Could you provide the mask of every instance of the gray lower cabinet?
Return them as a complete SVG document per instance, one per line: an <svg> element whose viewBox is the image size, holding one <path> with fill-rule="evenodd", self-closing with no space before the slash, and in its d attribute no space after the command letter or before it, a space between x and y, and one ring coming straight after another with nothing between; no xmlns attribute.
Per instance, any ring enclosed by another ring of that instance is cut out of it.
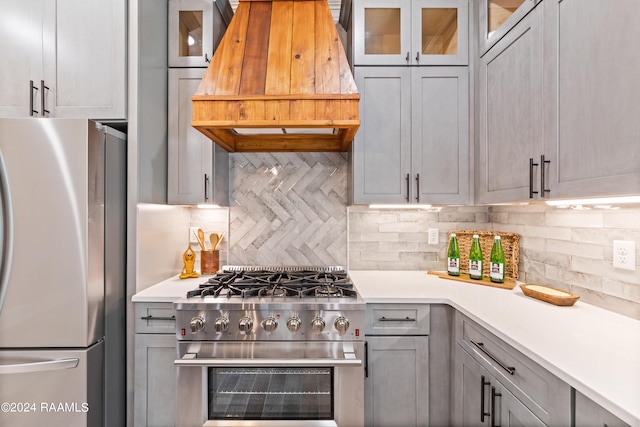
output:
<svg viewBox="0 0 640 427"><path fill-rule="evenodd" d="M546 425L534 414L503 385L458 345L456 345L454 360L454 391L456 399L454 406L453 425L460 426L495 426L512 427L516 426L541 427Z"/></svg>
<svg viewBox="0 0 640 427"><path fill-rule="evenodd" d="M477 203L498 203L540 199L543 194L540 190L542 176L540 158L543 153L543 46L542 7L538 6L531 11L481 58L478 67L478 104L479 122L478 149L476 153L475 195Z"/></svg>
<svg viewBox="0 0 640 427"><path fill-rule="evenodd" d="M469 120L468 67L355 67L354 74L361 98L360 107L361 126L352 145L351 161L352 167L352 200L354 204L397 203L467 203L469 195Z"/></svg>
<svg viewBox="0 0 640 427"><path fill-rule="evenodd" d="M135 303L134 368L134 426L139 427L171 427L175 425L176 397L176 371L174 364L176 352L175 320L171 303Z"/></svg>
<svg viewBox="0 0 640 427"><path fill-rule="evenodd" d="M534 426L551 426L570 425L572 416L571 393L570 386L462 314L457 312L455 316L452 400L452 424L461 426L488 425L515 426L519 425Z"/></svg>
<svg viewBox="0 0 640 427"><path fill-rule="evenodd" d="M169 68L169 84L168 101L169 105L168 122L168 188L167 199L169 204L216 204L222 206L228 205L229 156L227 151L222 148L191 126L192 110L191 96L195 93L206 71L206 68Z"/></svg>
<svg viewBox="0 0 640 427"><path fill-rule="evenodd" d="M367 322L365 326L366 344L365 379L365 425L369 427L393 427L428 426L429 422L429 305L393 304L374 304L367 306Z"/></svg>
<svg viewBox="0 0 640 427"><path fill-rule="evenodd" d="M629 427L629 425L618 418L614 415L578 391L575 391L575 426L586 427Z"/></svg>

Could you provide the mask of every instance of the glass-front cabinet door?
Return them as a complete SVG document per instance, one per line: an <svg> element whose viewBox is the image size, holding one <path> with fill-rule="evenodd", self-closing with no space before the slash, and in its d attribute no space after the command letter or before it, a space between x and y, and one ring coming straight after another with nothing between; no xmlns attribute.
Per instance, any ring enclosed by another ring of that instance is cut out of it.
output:
<svg viewBox="0 0 640 427"><path fill-rule="evenodd" d="M354 55L355 65L468 65L468 3L464 0L355 0L354 5Z"/></svg>
<svg viewBox="0 0 640 427"><path fill-rule="evenodd" d="M214 49L213 24L214 1L201 1L169 0L169 16L168 59L170 67L207 67Z"/></svg>
<svg viewBox="0 0 640 427"><path fill-rule="evenodd" d="M480 0L479 24L480 36L480 54L482 55L501 38L542 0Z"/></svg>

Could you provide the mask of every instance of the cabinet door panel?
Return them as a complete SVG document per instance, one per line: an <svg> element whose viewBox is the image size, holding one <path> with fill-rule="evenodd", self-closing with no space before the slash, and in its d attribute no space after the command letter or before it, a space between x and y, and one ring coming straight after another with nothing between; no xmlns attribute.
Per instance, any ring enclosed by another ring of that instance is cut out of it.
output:
<svg viewBox="0 0 640 427"><path fill-rule="evenodd" d="M211 180L212 170L212 153L213 143L200 132L191 126L192 109L191 104L191 95L195 93L206 70L199 68L195 69L169 69L169 104L170 108L168 130L169 128L168 142L169 146L168 159L168 203L173 204L192 204L205 203L205 173Z"/></svg>
<svg viewBox="0 0 640 427"><path fill-rule="evenodd" d="M39 1L29 1L1 0L0 5L0 41L0 57L2 61L0 68L0 117L25 117L30 116L29 99L32 95L34 103L33 108L39 112L39 94L37 90L30 94L29 79L35 79L34 84L38 89L40 85L40 78L37 72L41 67L42 19Z"/></svg>
<svg viewBox="0 0 640 427"><path fill-rule="evenodd" d="M365 425L370 426L391 427L424 426L428 425L428 336L419 336L417 337L367 337L368 351L368 376L365 380Z"/></svg>
<svg viewBox="0 0 640 427"><path fill-rule="evenodd" d="M547 135L546 140L553 144L547 151L556 150L557 164L550 164L555 169L557 181L550 184L554 197L577 197L636 193L640 187L640 151L637 147L640 140L639 104L640 86L637 82L640 71L640 56L631 53L640 42L640 27L636 24L640 18L640 2L629 0L614 2L602 2L594 0L554 0L551 4L555 9L550 12L550 30L556 32L557 44L549 44L549 60L554 69L548 72L558 81L557 92L549 103L550 108L557 106L557 132Z"/></svg>
<svg viewBox="0 0 640 427"><path fill-rule="evenodd" d="M89 117L97 119L110 118L116 119L125 118L126 74L126 5L124 1L76 0L58 0L54 2L44 1L43 38L43 78L49 89L45 92L46 106L52 117Z"/></svg>
<svg viewBox="0 0 640 427"><path fill-rule="evenodd" d="M531 157L537 163L541 154L543 126L542 117L542 42L541 7L533 11L483 57L480 62L480 125L477 185L478 201L482 203L520 201L529 199L529 187L530 183L529 162ZM538 190L539 179L534 179L534 189ZM535 169L533 173L538 174L540 169Z"/></svg>
<svg viewBox="0 0 640 427"><path fill-rule="evenodd" d="M469 146L468 89L468 69L464 67L433 68L429 67L413 70L412 99L412 134L412 168L415 180L419 178L419 188L413 194L419 193L417 203L466 203L469 192L469 163L468 150Z"/></svg>
<svg viewBox="0 0 640 427"><path fill-rule="evenodd" d="M365 0L353 4L354 52L355 65L410 65L411 35L411 0L405 0L392 1L387 0Z"/></svg>
<svg viewBox="0 0 640 427"><path fill-rule="evenodd" d="M176 370L174 363L177 355L175 335L135 334L135 380L134 391L135 395L134 410L134 424L138 426L161 427L170 427L175 425L176 395Z"/></svg>
<svg viewBox="0 0 640 427"><path fill-rule="evenodd" d="M355 78L361 95L360 108L361 125L353 144L354 178L354 204L380 203L405 203L407 199L406 175L410 174L411 120L411 85L409 68L370 68L356 67Z"/></svg>
<svg viewBox="0 0 640 427"><path fill-rule="evenodd" d="M468 427L477 426L488 426L490 421L489 414L489 373L465 352L459 345L455 345L454 352L453 382L452 421L453 425Z"/></svg>

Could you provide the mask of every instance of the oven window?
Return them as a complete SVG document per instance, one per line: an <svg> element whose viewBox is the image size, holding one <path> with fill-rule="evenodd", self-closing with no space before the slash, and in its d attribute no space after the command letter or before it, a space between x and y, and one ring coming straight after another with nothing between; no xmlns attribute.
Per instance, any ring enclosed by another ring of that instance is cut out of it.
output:
<svg viewBox="0 0 640 427"><path fill-rule="evenodd" d="M333 420L333 368L266 368L209 368L209 387L208 385L209 420L235 419L245 420Z"/></svg>

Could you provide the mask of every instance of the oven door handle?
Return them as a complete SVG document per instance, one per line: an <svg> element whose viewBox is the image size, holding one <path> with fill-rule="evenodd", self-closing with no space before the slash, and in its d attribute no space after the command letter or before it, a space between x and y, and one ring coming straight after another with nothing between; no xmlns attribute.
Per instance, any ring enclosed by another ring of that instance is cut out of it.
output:
<svg viewBox="0 0 640 427"><path fill-rule="evenodd" d="M233 358L198 358L191 354L187 354L180 359L174 361L174 366L189 367L262 367L266 366L275 367L355 367L363 365L361 359L351 359L347 358L343 359L259 359Z"/></svg>

